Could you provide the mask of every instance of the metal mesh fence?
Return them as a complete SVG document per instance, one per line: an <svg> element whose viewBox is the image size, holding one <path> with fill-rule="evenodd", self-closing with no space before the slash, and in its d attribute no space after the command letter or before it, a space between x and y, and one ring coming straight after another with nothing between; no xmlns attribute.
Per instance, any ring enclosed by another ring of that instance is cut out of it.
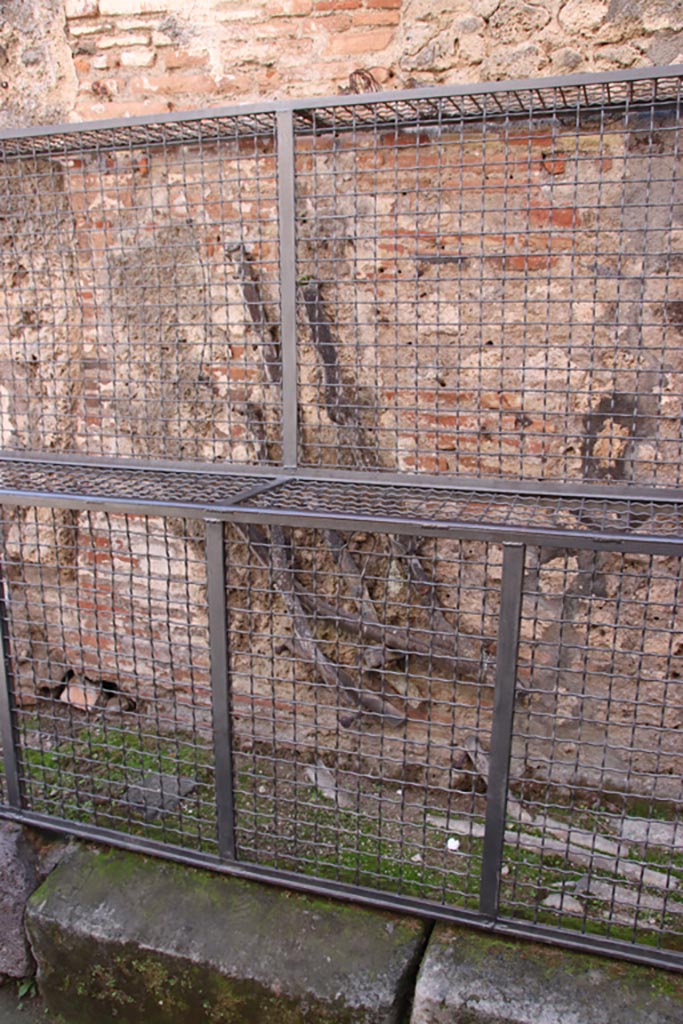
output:
<svg viewBox="0 0 683 1024"><path fill-rule="evenodd" d="M205 564L201 526L198 537L183 520L117 516L104 513L28 508L3 517L3 561L7 584L11 672L19 781L26 811L157 838L171 844L212 851L216 842L209 651L205 604Z"/></svg>
<svg viewBox="0 0 683 1024"><path fill-rule="evenodd" d="M5 448L131 459L299 465L419 474L673 486L680 484L681 271L678 238L681 221L680 76L672 72L627 81L535 84L413 99L351 100L279 109L9 137L0 141L3 159L0 207L4 233L0 357L6 388L0 407L0 444Z"/></svg>
<svg viewBox="0 0 683 1024"><path fill-rule="evenodd" d="M408 522L417 525L446 525L456 522L485 529L493 525L499 529L565 534L575 539L577 533L586 532L604 538L610 536L666 539L680 536L680 508L675 502L591 497L564 497L547 494L515 494L465 488L370 484L363 482L303 480L292 480L244 498L244 507L301 516L303 509L308 514L332 517L352 514L361 522L370 524L382 521Z"/></svg>
<svg viewBox="0 0 683 1024"><path fill-rule="evenodd" d="M679 949L683 930L683 902L680 889L683 858L681 748L680 731L683 720L681 673L681 558L539 550L529 552L523 605L518 680L522 696L515 709L512 772L517 781L508 800L505 863L507 870L500 897L504 912L633 941Z"/></svg>
<svg viewBox="0 0 683 1024"><path fill-rule="evenodd" d="M467 823L482 815L486 798L462 746L468 744L474 752L489 744L499 594L486 576L500 566L500 546L427 541L418 559L414 546L390 537L273 530L262 547L258 540L231 559L232 702L234 717L237 850L245 859L343 881L448 902L477 905L482 843L467 835L455 857L437 823L456 809ZM436 570L451 582L442 607L436 592ZM339 556L336 564L325 557L330 543ZM434 577L434 587L427 590L426 578Z"/></svg>
<svg viewBox="0 0 683 1024"><path fill-rule="evenodd" d="M122 458L254 462L247 427L250 403L255 403L277 454L281 400L275 384L262 376L263 359L269 362L275 382L280 376L279 349L269 333L264 336L251 317L270 317L273 337L278 327L278 246L277 175L273 116L256 118L215 118L179 127L172 124L100 130L0 144L4 160L0 186L3 249L0 270L2 340L0 358L7 399L0 422L0 444L3 448L46 450ZM255 274L268 283L251 296Z"/></svg>
<svg viewBox="0 0 683 1024"><path fill-rule="evenodd" d="M184 518L35 507L7 508L2 522L12 739L21 817L81 833L125 836L141 848L170 849L273 879L346 887L450 916L496 917L553 938L577 931L600 948L611 942L626 955L677 957L683 923L681 830L680 557L539 546L512 545L451 535L438 537L346 526L261 524L250 514L229 526ZM519 650L515 659L515 596L520 601ZM218 546L206 547L205 528L218 529Z"/></svg>
<svg viewBox="0 0 683 1024"><path fill-rule="evenodd" d="M558 90L540 110L527 90L489 96L475 120L444 104L416 106L408 123L401 121L399 105L384 104L373 123L365 107L311 109L311 133L297 143L297 181L302 465L321 467L351 466L398 471L565 481L573 479L680 484L681 265L676 238L681 221L680 91L676 86L635 104L627 96L618 108L592 106L579 91L572 98Z"/></svg>
<svg viewBox="0 0 683 1024"><path fill-rule="evenodd" d="M681 968L683 925L681 519L680 68L623 75L278 104L260 108L12 134L1 140L0 257L0 736L2 815L257 877Z"/></svg>

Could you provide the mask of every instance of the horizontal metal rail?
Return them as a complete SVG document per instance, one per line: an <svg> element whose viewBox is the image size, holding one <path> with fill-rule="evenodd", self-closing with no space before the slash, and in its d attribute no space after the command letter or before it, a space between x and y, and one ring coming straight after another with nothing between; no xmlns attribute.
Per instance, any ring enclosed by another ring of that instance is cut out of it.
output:
<svg viewBox="0 0 683 1024"><path fill-rule="evenodd" d="M100 133L119 128L131 129L160 125L190 124L212 119L240 117L263 114L275 115L282 111L300 112L318 108L360 107L405 101L435 100L453 97L483 96L501 94L533 93L543 90L572 90L576 92L588 87L658 81L683 76L683 64L674 64L616 71L586 73L473 84L434 86L405 90L383 91L367 95L335 95L313 99L300 99L269 101L204 108L167 114L139 115L128 117L0 130L0 141L46 139L54 136L80 134L92 132ZM558 109L551 104L545 111L551 115ZM624 102L622 96L616 102Z"/></svg>
<svg viewBox="0 0 683 1024"><path fill-rule="evenodd" d="M240 472L196 475L113 468L109 471L76 464L59 468L36 463L6 462L5 480L0 462L0 499L7 507L35 505L78 510L91 507L110 512L187 516L237 522L295 524L323 527L446 536L574 546L583 549L679 553L683 542L683 503L671 501L652 491L647 498L553 496L546 491L534 494L445 486L433 488L421 479L415 483L343 481L339 478L246 476ZM154 500L144 497L143 491L160 495ZM431 514L421 513L421 507L430 509Z"/></svg>
<svg viewBox="0 0 683 1024"><path fill-rule="evenodd" d="M257 881L314 895L339 899L398 913L407 913L433 920L468 926L489 933L542 942L578 952L591 953L652 967L662 968L677 972L683 971L683 961L678 953L637 946L618 940L605 940L591 933L573 934L566 929L529 924L501 917L494 920L482 918L478 913L390 894L386 892L319 879L309 879L297 873L233 861L225 862L216 857L169 846L146 839L126 836L114 830L95 827L49 816L0 807L0 817L61 834L73 835L86 841L97 842L133 852L154 856L240 878Z"/></svg>

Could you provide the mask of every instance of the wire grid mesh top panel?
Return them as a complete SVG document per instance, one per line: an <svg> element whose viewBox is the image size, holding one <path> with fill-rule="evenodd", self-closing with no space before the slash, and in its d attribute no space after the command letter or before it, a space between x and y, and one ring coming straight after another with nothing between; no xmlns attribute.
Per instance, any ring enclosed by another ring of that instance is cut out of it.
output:
<svg viewBox="0 0 683 1024"><path fill-rule="evenodd" d="M681 479L680 421L683 401L680 291L683 212L680 135L680 79L670 78L618 87L522 89L410 102L384 100L307 111L310 132L297 140L297 209L300 341L301 462L307 466L336 466L543 480L583 479L677 485Z"/></svg>
<svg viewBox="0 0 683 1024"><path fill-rule="evenodd" d="M294 113L297 131L302 134L333 129L337 131L405 126L440 125L497 116L529 118L575 117L577 110L583 115L599 114L607 107L647 108L652 102L677 102L679 91L679 75L664 67L658 75L637 74L627 78L613 75L574 76L560 80L541 80L462 87L454 90L434 90L432 95L425 95L424 90L397 99L368 97L367 101L352 97L351 102L340 100L335 104L306 107L298 103Z"/></svg>
<svg viewBox="0 0 683 1024"><path fill-rule="evenodd" d="M522 613L518 676L520 691L513 724L513 750L504 859L507 865L501 892L501 912L539 923L552 924L664 949L680 950L683 937L683 781L682 594L681 558L589 552L555 552L532 548L528 554Z"/></svg>
<svg viewBox="0 0 683 1024"><path fill-rule="evenodd" d="M15 493L67 496L89 499L155 503L185 506L212 507L233 504L241 494L259 484L266 486L273 478L238 475L123 469L11 460L0 461L0 496L5 492L6 498Z"/></svg>
<svg viewBox="0 0 683 1024"><path fill-rule="evenodd" d="M268 110L249 112L245 110L237 115L202 113L157 118L126 118L114 124L91 123L86 125L62 126L22 130L17 132L5 131L0 133L0 155L2 159L43 156L56 156L153 146L163 147L176 144L200 144L234 138L251 139L258 136L272 136L274 129L274 113Z"/></svg>
<svg viewBox="0 0 683 1024"><path fill-rule="evenodd" d="M99 129L8 140L1 143L0 204L3 243L0 261L0 364L4 386L0 403L0 448L68 452L115 457L247 462L277 458L279 440L278 259L277 176L273 114ZM257 455L250 443L248 425L252 407L264 439Z"/></svg>
<svg viewBox="0 0 683 1024"><path fill-rule="evenodd" d="M676 503L626 499L570 498L421 486L378 484L374 485L337 480L329 481L299 479L279 484L273 488L244 500L243 507L296 513L300 517L311 515L347 516L372 521L380 520L409 521L419 524L466 524L515 528L521 530L545 530L572 533L579 531L597 531L607 534L680 538L683 525L680 506Z"/></svg>

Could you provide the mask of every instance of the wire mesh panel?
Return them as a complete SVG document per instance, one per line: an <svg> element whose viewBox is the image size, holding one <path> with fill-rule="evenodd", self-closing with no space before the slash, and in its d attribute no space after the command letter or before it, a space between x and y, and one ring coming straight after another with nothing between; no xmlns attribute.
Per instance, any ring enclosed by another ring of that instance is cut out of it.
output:
<svg viewBox="0 0 683 1024"><path fill-rule="evenodd" d="M482 774L490 737L501 550L500 546L321 531L293 531L272 527L234 545L229 569L235 764L236 841L240 859L334 880L467 907L479 904L485 786ZM459 822L459 832L448 831L448 816Z"/></svg>
<svg viewBox="0 0 683 1024"><path fill-rule="evenodd" d="M636 538L632 543L643 546L652 541L677 540L681 534L681 509L678 502L611 498L563 497L547 494L522 494L461 487L456 488L359 482L293 479L246 497L239 503L245 507L288 514L300 521L303 516L329 516L351 515L367 527L393 520L398 524L409 522L416 528L457 523L460 528L478 526L480 531L492 528L562 535L568 543L577 543L577 535L586 532L605 543L612 537L620 543Z"/></svg>
<svg viewBox="0 0 683 1024"><path fill-rule="evenodd" d="M0 490L5 501L9 502L22 494L61 495L94 503L115 502L156 505L174 509L180 506L195 511L214 506L233 505L241 496L276 482L273 477L259 477L257 481L251 476L223 473L191 473L164 469L160 471L127 468L59 464L33 460L8 459L0 462Z"/></svg>
<svg viewBox="0 0 683 1024"><path fill-rule="evenodd" d="M681 324L679 235L683 220L680 132L680 81L665 78L628 89L525 88L407 104L401 101L313 107L301 116L303 137L297 140L297 207L302 435L299 456L305 466L342 466L480 477L555 480L575 479L680 484Z"/></svg>
<svg viewBox="0 0 683 1024"><path fill-rule="evenodd" d="M1 814L253 876L479 923L681 967L683 944L681 489L683 391L681 273L680 76L669 70L558 81L277 104L220 113L28 132L0 139L0 293L0 716Z"/></svg>
<svg viewBox="0 0 683 1024"><path fill-rule="evenodd" d="M31 508L4 514L2 561L9 594L10 658L19 777L24 810L156 839L165 843L212 851L216 842L209 656L205 602L205 564L200 523L198 537L186 521Z"/></svg>
<svg viewBox="0 0 683 1024"><path fill-rule="evenodd" d="M3 243L0 264L0 375L3 381L0 403L0 447L122 457L247 462L256 458L249 446L248 409L255 403L276 458L279 441L279 352L273 337L278 320L278 278L277 177L273 115L211 118L178 125L132 126L1 142L0 207Z"/></svg>
<svg viewBox="0 0 683 1024"><path fill-rule="evenodd" d="M675 950L683 949L683 745L680 737L683 726L681 587L681 559L636 555L559 552L540 548L531 552L524 598L518 675L521 686L514 724L513 763L504 859L505 869L501 898L503 912L538 922Z"/></svg>

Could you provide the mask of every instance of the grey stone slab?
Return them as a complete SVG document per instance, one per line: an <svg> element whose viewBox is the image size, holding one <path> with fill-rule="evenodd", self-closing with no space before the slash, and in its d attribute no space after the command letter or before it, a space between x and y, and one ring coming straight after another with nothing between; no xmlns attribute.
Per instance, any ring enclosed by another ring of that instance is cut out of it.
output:
<svg viewBox="0 0 683 1024"><path fill-rule="evenodd" d="M621 832L622 838L631 842L642 843L650 845L671 848L676 851L683 850L683 822L671 822L647 820L636 818L625 818L622 824Z"/></svg>
<svg viewBox="0 0 683 1024"><path fill-rule="evenodd" d="M33 972L33 963L24 930L24 913L27 900L37 884L34 854L20 826L10 822L0 821L0 977L21 978Z"/></svg>
<svg viewBox="0 0 683 1024"><path fill-rule="evenodd" d="M433 931L418 974L411 1024L680 1024L683 1020L683 977L669 973L535 944L504 940L438 923Z"/></svg>
<svg viewBox="0 0 683 1024"><path fill-rule="evenodd" d="M372 911L128 853L80 848L59 866L29 901L27 923L39 972L40 987L48 1009L73 1024L112 1018L121 1024L197 1024L238 1024L242 1021L299 1024L399 1024L427 936L427 925L417 919Z"/></svg>
<svg viewBox="0 0 683 1024"><path fill-rule="evenodd" d="M191 793L196 787L196 781L182 776L178 777L165 773L148 773L141 776L138 782L129 785L123 796L123 802L129 805L132 809L142 813L146 820L152 820L164 812L173 812L178 808L183 798Z"/></svg>

